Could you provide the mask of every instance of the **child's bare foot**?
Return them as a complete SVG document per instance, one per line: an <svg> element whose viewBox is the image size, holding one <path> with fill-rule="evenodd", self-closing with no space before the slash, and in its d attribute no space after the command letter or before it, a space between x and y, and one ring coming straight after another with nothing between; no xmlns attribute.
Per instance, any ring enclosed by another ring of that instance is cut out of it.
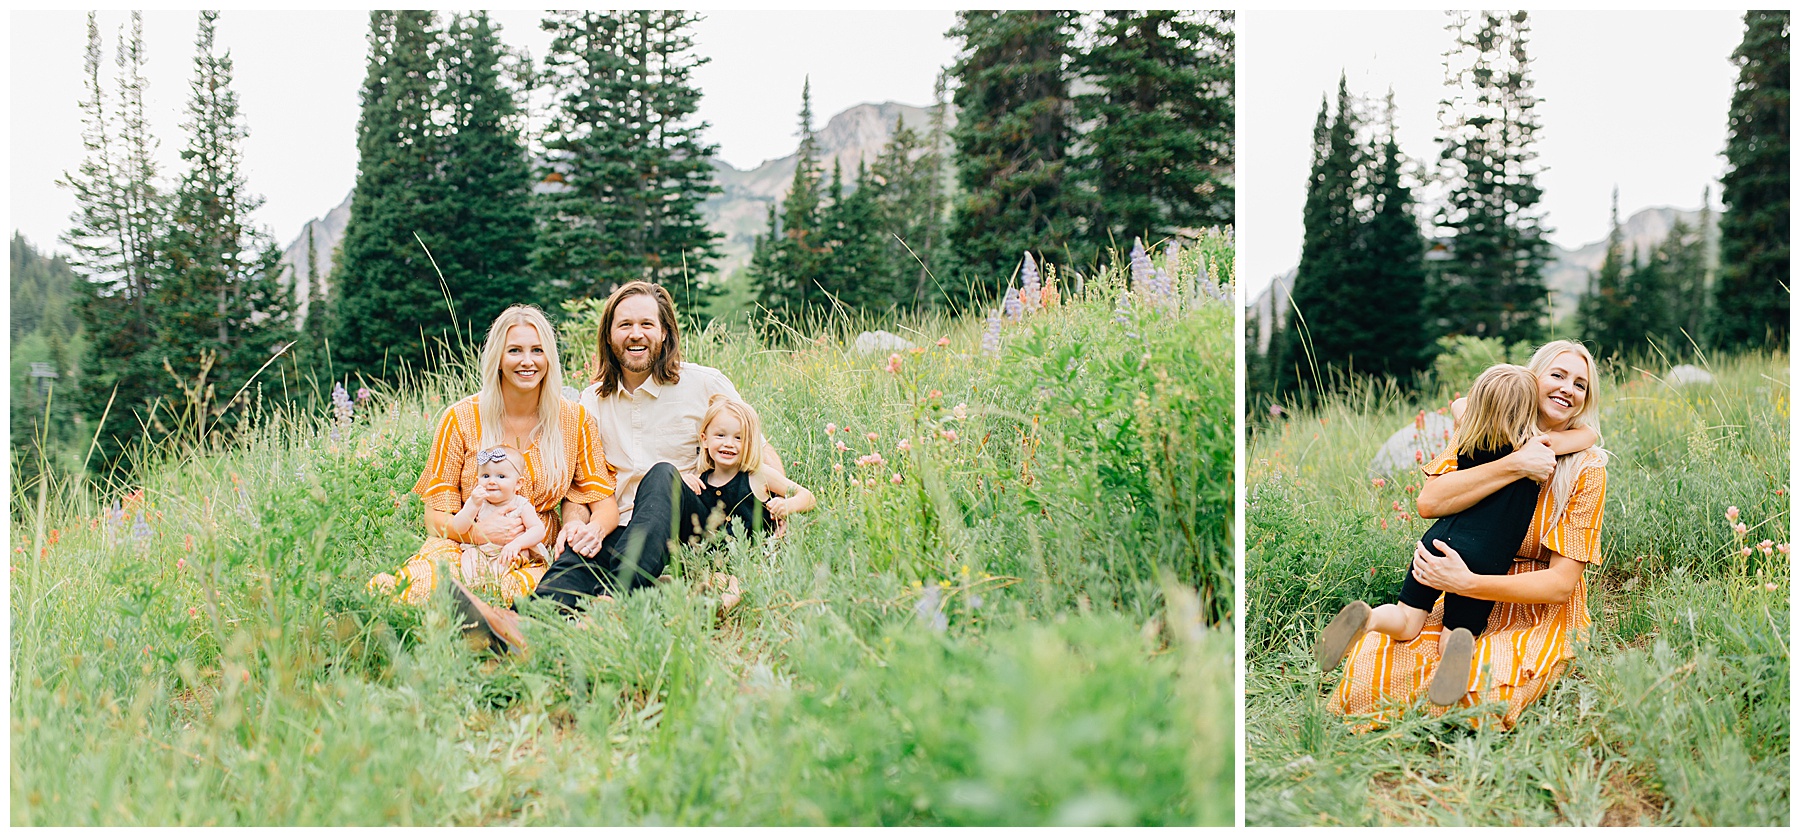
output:
<svg viewBox="0 0 1800 837"><path fill-rule="evenodd" d="M1372 609L1365 602L1358 600L1345 605L1326 627L1315 644L1313 652L1321 671L1330 671L1338 666L1347 652L1368 630Z"/></svg>
<svg viewBox="0 0 1800 837"><path fill-rule="evenodd" d="M383 572L375 574L366 585L366 589L372 594L391 596L397 587L398 581L396 577L391 574Z"/></svg>
<svg viewBox="0 0 1800 837"><path fill-rule="evenodd" d="M723 617L741 601L742 597L738 579L733 575L722 573L713 573L710 584L720 593L719 616Z"/></svg>
<svg viewBox="0 0 1800 837"><path fill-rule="evenodd" d="M1470 667L1474 648L1474 637L1467 628L1458 628L1449 632L1442 644L1441 657L1429 688L1428 696L1433 705L1448 706L1458 703L1469 690L1471 675Z"/></svg>

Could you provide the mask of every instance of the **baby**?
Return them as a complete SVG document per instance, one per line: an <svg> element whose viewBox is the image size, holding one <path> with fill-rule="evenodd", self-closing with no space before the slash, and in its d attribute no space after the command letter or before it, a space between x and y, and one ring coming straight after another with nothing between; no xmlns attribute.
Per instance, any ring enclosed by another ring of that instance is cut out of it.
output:
<svg viewBox="0 0 1800 837"><path fill-rule="evenodd" d="M536 510L519 491L524 462L523 454L511 446L501 445L477 452L478 482L461 508L448 522L448 528L457 536L467 536L477 521L514 510L527 527L522 533L507 543L464 544L457 567L450 568L472 590L491 593L499 590L502 578L510 571L530 564L534 555L547 565L549 556L543 544L548 530ZM371 589L391 593L397 585L397 578L382 572L370 580Z"/></svg>
<svg viewBox="0 0 1800 837"><path fill-rule="evenodd" d="M1536 426L1538 389L1537 379L1527 368L1501 363L1483 372L1471 386L1466 411L1450 443L1460 471L1498 460L1540 434ZM1428 545L1440 541L1457 551L1471 572L1481 575L1506 575L1529 529L1540 490L1530 479L1519 479L1497 490L1464 511L1438 518L1420 541ZM1372 608L1359 600L1346 605L1324 630L1313 651L1323 670L1331 670L1366 631L1375 631L1406 642L1418 635L1441 592L1418 581L1410 567L1396 603ZM1451 593L1444 595L1443 631L1440 635L1440 662L1427 694L1434 705L1456 704L1468 690L1474 639L1483 632L1495 603ZM1546 435L1553 449L1572 446L1577 450L1592 444L1593 433L1586 429Z"/></svg>

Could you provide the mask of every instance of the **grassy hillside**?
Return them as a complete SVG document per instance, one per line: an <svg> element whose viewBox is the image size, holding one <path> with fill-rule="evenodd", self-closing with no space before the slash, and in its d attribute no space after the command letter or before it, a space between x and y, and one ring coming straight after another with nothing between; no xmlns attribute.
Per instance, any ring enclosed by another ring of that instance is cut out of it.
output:
<svg viewBox="0 0 1800 837"><path fill-rule="evenodd" d="M1509 733L1460 723L1473 709L1435 720L1418 713L1382 732L1356 736L1323 707L1336 678L1320 676L1308 652L1318 629L1347 600L1393 601L1414 543L1428 526L1411 512L1420 477L1415 471L1376 486L1366 470L1382 440L1437 404L1409 405L1390 392L1364 391L1277 423L1258 436L1248 453L1246 521L1247 823L1316 825L1787 824L1789 807L1789 530L1789 384L1786 354L1712 359L1716 383L1676 388L1634 369L1609 369L1599 389L1605 447L1612 452L1603 533L1604 566L1587 570L1594 631L1570 669ZM1734 505L1747 532L1735 534L1726 515Z"/></svg>
<svg viewBox="0 0 1800 837"><path fill-rule="evenodd" d="M410 495L437 413L475 385L467 369L376 393L347 423L294 415L269 419L241 448L208 456L172 457L123 491L31 484L12 528L12 823L17 824L1228 824L1232 821L1232 321L1229 303L1192 300L1159 308L1146 299L1115 308L1122 276L1088 279L1084 296L1006 324L992 343L981 321L885 323L920 346L895 358L850 354L851 323L781 351L721 328L690 336L688 358L723 369L760 411L791 475L822 501L772 552L740 544L681 554L681 576L724 568L742 577L746 601L719 623L713 601L687 579L601 607L585 629L528 606L535 650L524 660L472 653L450 627L444 606L406 610L363 593L370 573L395 568L422 540L421 503ZM1184 253L1177 280L1231 263L1228 241ZM565 362L575 368L592 332L580 310L564 335Z"/></svg>

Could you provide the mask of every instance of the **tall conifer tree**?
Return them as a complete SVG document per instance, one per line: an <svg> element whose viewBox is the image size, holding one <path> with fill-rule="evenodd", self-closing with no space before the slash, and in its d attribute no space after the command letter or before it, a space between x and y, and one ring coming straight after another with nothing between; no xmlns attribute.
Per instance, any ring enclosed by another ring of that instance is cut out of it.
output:
<svg viewBox="0 0 1800 837"><path fill-rule="evenodd" d="M1355 296L1363 301L1336 312L1341 319L1354 320L1353 360L1356 371L1379 375L1389 375L1403 381L1425 364L1432 343L1421 328L1394 328L1396 322L1417 323L1425 294L1424 242L1416 215L1412 191L1405 181L1404 158L1396 141L1394 96L1390 90L1385 109L1384 129L1377 148L1371 149L1367 187L1370 207L1367 222L1360 226L1356 253L1357 269L1351 273Z"/></svg>
<svg viewBox="0 0 1800 837"><path fill-rule="evenodd" d="M79 308L87 339L87 351L82 363L81 412L92 421L108 416L97 438L98 452L91 465L102 472L120 463L125 446L138 437L140 424L133 414L146 416L165 379L154 337L155 313L150 300L167 199L156 183L155 144L145 117L144 98L147 88L141 14L133 12L129 39L122 38L117 50L117 106L109 107L101 72L104 50L95 16L90 12L84 69L83 136L86 157L75 173L65 173L59 183L72 191L78 205L63 239L74 251L73 264L84 279Z"/></svg>
<svg viewBox="0 0 1800 837"><path fill-rule="evenodd" d="M1296 312L1289 315L1278 375L1278 389L1285 393L1304 386L1329 386L1332 369L1342 370L1353 352L1358 337L1335 321L1349 306L1372 306L1376 300L1356 297L1350 274L1357 269L1358 219L1355 205L1361 163L1355 114L1345 78L1340 78L1334 119L1328 103L1322 100L1315 126L1313 160L1303 212L1304 231L1301 256L1290 300Z"/></svg>
<svg viewBox="0 0 1800 837"><path fill-rule="evenodd" d="M1436 223L1454 239L1450 258L1438 271L1427 301L1428 318L1439 333L1499 337L1509 342L1539 338L1547 299L1541 271L1550 251L1541 212L1534 144L1539 127L1527 53L1529 25L1526 13L1451 12L1456 47L1446 55L1446 85L1451 92L1441 104L1444 135L1439 169L1446 177L1450 195Z"/></svg>
<svg viewBox="0 0 1800 837"><path fill-rule="evenodd" d="M437 70L439 48L435 13L416 11L372 11L369 67L361 93L362 108L358 128L359 169L340 261L335 262L331 342L335 366L365 374L395 373L403 362L417 368L457 335L444 286L419 240L435 232L426 226L439 218L444 134L436 119L439 89Z"/></svg>
<svg viewBox="0 0 1800 837"><path fill-rule="evenodd" d="M829 242L823 230L822 170L818 156L818 143L812 127L812 112L809 78L804 85L800 121L800 143L794 177L778 214L771 205L768 231L758 240L750 267L751 278L758 290L758 303L771 311L805 312L827 304L819 285L829 253Z"/></svg>
<svg viewBox="0 0 1800 837"><path fill-rule="evenodd" d="M1199 13L1153 10L1102 12L1094 45L1082 54L1077 67L1098 89L1076 98L1077 114L1092 126L1086 134L1080 175L1091 200L1090 251L1095 255L1110 245L1127 249L1135 236L1152 243L1182 229L1230 223L1233 216L1234 36L1230 28L1233 11Z"/></svg>
<svg viewBox="0 0 1800 837"><path fill-rule="evenodd" d="M453 290L459 325L467 340L481 341L490 322L509 305L532 301L529 260L533 247L534 221L530 204L530 169L519 132L515 100L501 80L502 43L484 11L454 18L446 32L442 98L448 117L439 169L444 196L421 234Z"/></svg>
<svg viewBox="0 0 1800 837"><path fill-rule="evenodd" d="M1732 169L1721 178L1726 209L1720 221L1720 272L1715 287L1712 324L1707 337L1716 346L1732 348L1765 344L1786 345L1791 301L1790 254L1790 98L1789 11L1746 11L1745 36L1731 58L1740 70L1730 109L1730 123L1725 155Z"/></svg>
<svg viewBox="0 0 1800 837"><path fill-rule="evenodd" d="M1087 261L1070 258L1080 235L1078 196L1068 185L1073 116L1066 68L1073 54L1074 14L1062 11L964 11L950 34L962 40L963 52L951 71L959 82L954 96L960 117L952 134L957 148L958 179L962 189L950 221L952 275L943 277L952 303L965 308L973 299L997 297L1020 266L1024 252L1051 253L1067 261Z"/></svg>
<svg viewBox="0 0 1800 837"><path fill-rule="evenodd" d="M233 425L250 404L248 398L235 398L272 357L292 343L291 295L281 282L281 252L270 234L253 226L250 217L264 199L250 192L243 171L242 143L248 135L232 85L233 62L228 51L218 52L215 41L216 12L202 11L199 18L194 69L185 127L189 139L180 157L188 164L174 193L173 210L160 250L158 280L150 298L156 311L156 333L166 370L179 383L181 397L169 400L196 412L182 411L190 423Z"/></svg>
<svg viewBox="0 0 1800 837"><path fill-rule="evenodd" d="M693 119L701 97L691 73L707 60L692 53L694 14L674 11L574 12L555 12L543 25L554 37L546 62L546 79L557 94L557 111L545 133L546 163L538 178L552 185L537 198L541 240L533 256L550 298L604 295L617 285L640 278L669 286L683 307L703 300L699 278L711 270L719 236L705 226L698 206L717 190L710 159L718 150L701 139L707 123Z"/></svg>

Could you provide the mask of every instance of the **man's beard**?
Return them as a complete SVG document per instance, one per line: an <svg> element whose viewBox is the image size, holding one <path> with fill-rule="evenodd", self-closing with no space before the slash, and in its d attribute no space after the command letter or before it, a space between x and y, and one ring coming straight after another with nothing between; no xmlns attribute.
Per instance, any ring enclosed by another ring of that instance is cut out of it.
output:
<svg viewBox="0 0 1800 837"><path fill-rule="evenodd" d="M613 343L614 355L618 358L621 367L627 372L634 374L648 374L663 354L663 348L660 342L649 344L640 365L633 365L638 362L626 350L625 343Z"/></svg>

